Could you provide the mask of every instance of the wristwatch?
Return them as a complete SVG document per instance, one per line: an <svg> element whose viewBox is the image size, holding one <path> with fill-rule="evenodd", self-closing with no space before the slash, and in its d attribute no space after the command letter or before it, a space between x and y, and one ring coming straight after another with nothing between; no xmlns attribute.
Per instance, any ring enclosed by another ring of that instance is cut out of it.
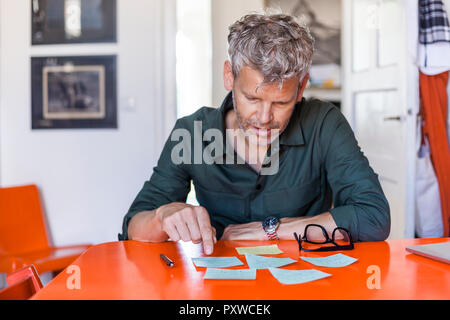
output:
<svg viewBox="0 0 450 320"><path fill-rule="evenodd" d="M263 220L262 225L263 228L269 240L279 240L279 238L276 232L276 230L278 227L280 223L279 219L276 217L270 216Z"/></svg>

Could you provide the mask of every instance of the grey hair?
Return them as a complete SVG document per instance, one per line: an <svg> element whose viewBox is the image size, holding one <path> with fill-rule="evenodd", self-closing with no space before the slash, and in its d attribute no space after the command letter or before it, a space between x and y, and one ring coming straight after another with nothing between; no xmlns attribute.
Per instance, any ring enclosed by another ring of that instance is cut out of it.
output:
<svg viewBox="0 0 450 320"><path fill-rule="evenodd" d="M282 85L283 81L296 77L303 81L310 68L314 51L314 39L306 25L300 25L293 16L282 14L263 14L253 13L244 16L229 27L228 44L229 44L228 53L232 68L233 76L237 77L242 67L246 65L261 72L264 77L264 83L279 83Z"/></svg>

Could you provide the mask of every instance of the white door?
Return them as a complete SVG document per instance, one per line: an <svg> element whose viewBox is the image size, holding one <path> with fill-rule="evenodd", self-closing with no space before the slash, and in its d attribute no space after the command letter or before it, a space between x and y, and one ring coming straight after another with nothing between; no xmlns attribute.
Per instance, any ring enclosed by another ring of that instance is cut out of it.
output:
<svg viewBox="0 0 450 320"><path fill-rule="evenodd" d="M354 129L359 144L378 176L391 208L391 229L390 238L414 237L414 215L415 115L417 108L418 76L408 49L409 43L407 27L415 22L407 20L405 0L343 0L343 33L342 38L343 46L343 97L342 110Z"/></svg>

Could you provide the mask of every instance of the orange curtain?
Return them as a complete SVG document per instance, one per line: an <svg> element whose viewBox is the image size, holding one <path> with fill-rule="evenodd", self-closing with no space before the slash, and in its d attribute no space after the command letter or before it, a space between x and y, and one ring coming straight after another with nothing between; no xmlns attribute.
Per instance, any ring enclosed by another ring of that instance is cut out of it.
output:
<svg viewBox="0 0 450 320"><path fill-rule="evenodd" d="M444 232L444 237L450 237L450 152L447 134L447 119L448 107L447 86L449 78L449 72L446 72L431 76L420 72L420 82L421 114L424 120L423 129L423 134L427 136L429 141L432 161L438 182L440 191L441 206Z"/></svg>

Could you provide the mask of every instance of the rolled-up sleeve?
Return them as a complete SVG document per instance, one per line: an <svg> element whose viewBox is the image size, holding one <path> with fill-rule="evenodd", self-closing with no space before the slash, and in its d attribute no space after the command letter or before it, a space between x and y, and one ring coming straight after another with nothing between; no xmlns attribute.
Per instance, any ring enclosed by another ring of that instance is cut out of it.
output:
<svg viewBox="0 0 450 320"><path fill-rule="evenodd" d="M172 151L174 146L180 142L176 141L171 141L171 137L174 130L182 128L181 120L178 120L171 134L165 144L163 150L157 163L157 166L153 168L153 173L148 181L146 181L134 200L131 205L123 220L122 233L118 235L119 240L128 240L128 225L130 220L138 213L144 211L148 211L156 209L161 206L173 202L185 202L190 189L190 185L191 177L185 169L183 164L175 164L171 158Z"/></svg>
<svg viewBox="0 0 450 320"><path fill-rule="evenodd" d="M330 211L337 226L345 228L350 231L354 241L378 241L385 240L390 234L390 211L388 202L379 183L378 176L369 165L369 161L364 155L359 146L352 130L346 119L337 108L332 108L326 114L320 130L320 147L322 159L325 167L328 182L332 190L333 200L333 207Z"/></svg>

